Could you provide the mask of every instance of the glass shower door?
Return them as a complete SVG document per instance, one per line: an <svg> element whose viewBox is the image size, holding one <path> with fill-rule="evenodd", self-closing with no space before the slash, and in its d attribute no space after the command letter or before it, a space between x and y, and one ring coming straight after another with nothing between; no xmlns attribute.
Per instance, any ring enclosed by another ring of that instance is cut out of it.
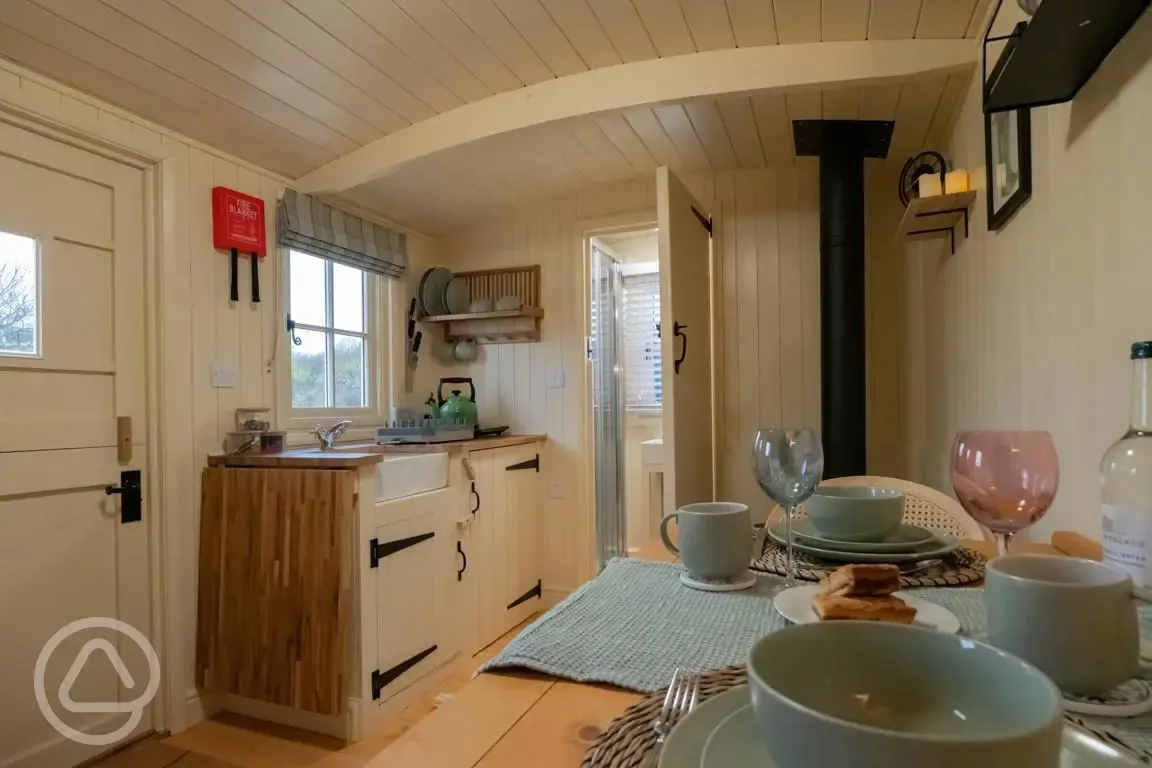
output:
<svg viewBox="0 0 1152 768"><path fill-rule="evenodd" d="M598 562L601 569L612 557L627 556L624 497L624 398L622 313L623 309L623 281L619 263L610 255L592 245L591 316L591 330L589 352L592 365L592 380L595 456L595 499Z"/></svg>

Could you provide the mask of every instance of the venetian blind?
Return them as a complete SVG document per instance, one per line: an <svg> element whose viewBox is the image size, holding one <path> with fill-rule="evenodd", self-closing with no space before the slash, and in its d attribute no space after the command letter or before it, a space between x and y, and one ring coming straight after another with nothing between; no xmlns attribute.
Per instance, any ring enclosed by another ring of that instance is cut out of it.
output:
<svg viewBox="0 0 1152 768"><path fill-rule="evenodd" d="M654 272L623 277L624 294L623 313L626 380L625 384L626 408L659 408L662 403L662 372L660 342L657 326L660 321L660 286L659 273Z"/></svg>

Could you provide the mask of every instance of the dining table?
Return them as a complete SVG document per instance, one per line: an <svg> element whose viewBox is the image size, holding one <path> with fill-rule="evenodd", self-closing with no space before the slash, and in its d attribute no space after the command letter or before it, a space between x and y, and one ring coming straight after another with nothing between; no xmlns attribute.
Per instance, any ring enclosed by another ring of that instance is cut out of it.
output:
<svg viewBox="0 0 1152 768"><path fill-rule="evenodd" d="M533 768L578 768L592 742L628 707L641 699L644 694L607 685L579 683L532 671L503 671L479 674L451 697L446 703L422 719L369 762L369 768ZM1015 553L1039 553L1101 559L1100 545L1075 532L1056 531L1048 543L1015 541L1011 550ZM658 540L642 548L637 556L644 559L671 562L673 558ZM966 540L964 545L991 558L995 553L995 543L983 540Z"/></svg>

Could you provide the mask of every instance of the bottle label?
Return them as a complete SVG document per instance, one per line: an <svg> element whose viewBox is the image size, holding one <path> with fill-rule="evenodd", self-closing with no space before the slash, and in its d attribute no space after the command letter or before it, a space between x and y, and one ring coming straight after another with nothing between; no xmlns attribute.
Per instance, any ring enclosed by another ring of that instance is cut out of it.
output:
<svg viewBox="0 0 1152 768"><path fill-rule="evenodd" d="M1152 577L1148 572L1148 551L1152 522L1149 510L1104 504L1102 508L1102 524L1103 530L1102 543L1105 560L1122 568L1129 573L1135 586L1144 587L1152 585Z"/></svg>

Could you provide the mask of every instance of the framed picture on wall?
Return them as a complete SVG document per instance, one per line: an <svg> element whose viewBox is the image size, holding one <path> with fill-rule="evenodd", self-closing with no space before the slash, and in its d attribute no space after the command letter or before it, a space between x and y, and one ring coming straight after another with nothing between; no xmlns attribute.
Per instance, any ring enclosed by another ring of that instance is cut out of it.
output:
<svg viewBox="0 0 1152 768"><path fill-rule="evenodd" d="M985 160L987 172L987 204L988 224L989 230L999 230L1030 199L1032 188L1031 139L1030 114L1028 108L1018 110L985 114Z"/></svg>

